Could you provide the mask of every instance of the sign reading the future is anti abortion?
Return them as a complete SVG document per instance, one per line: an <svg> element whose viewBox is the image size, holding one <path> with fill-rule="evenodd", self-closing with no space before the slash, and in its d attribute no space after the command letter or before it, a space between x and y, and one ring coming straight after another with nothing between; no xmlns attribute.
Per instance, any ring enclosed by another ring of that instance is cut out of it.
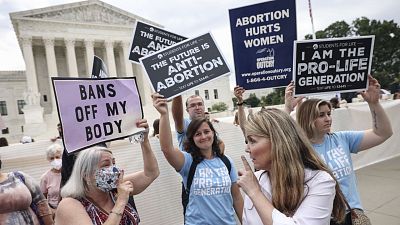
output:
<svg viewBox="0 0 400 225"><path fill-rule="evenodd" d="M293 69L294 73L295 87L295 95L305 95L317 93L338 92L346 92L364 90L367 88L368 74L370 74L372 60L374 40L374 36L365 36L363 37L340 38L330 39L324 39L304 41L299 41L295 42L295 52Z"/></svg>
<svg viewBox="0 0 400 225"><path fill-rule="evenodd" d="M139 63L139 59L144 56L149 55L164 48L175 44L187 39L187 38L167 31L151 25L144 23L138 21L135 25L132 43L130 50L129 59L130 60L136 63Z"/></svg>
<svg viewBox="0 0 400 225"><path fill-rule="evenodd" d="M160 93L167 99L171 99L185 91L192 89L200 85L215 79L223 75L229 74L230 70L226 63L226 61L220 52L213 38L209 32L196 38L190 39L160 51L152 55L140 59L141 62L149 78L153 91Z"/></svg>
<svg viewBox="0 0 400 225"><path fill-rule="evenodd" d="M142 106L135 78L105 78L101 79L79 78L52 78L53 86L60 119L62 125L64 146L68 153L74 152L100 143L126 137L143 130L136 127L136 120L143 118Z"/></svg>
<svg viewBox="0 0 400 225"><path fill-rule="evenodd" d="M292 78L292 71L293 41L296 40L296 13L295 0L276 0L229 10L230 22L234 56L236 79L236 83L246 89L254 89L287 86Z"/></svg>

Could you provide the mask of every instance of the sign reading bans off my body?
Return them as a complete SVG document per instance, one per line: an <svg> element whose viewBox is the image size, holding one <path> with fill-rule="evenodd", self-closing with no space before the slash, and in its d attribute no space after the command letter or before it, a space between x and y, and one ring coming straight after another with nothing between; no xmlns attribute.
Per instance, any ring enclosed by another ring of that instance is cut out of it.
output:
<svg viewBox="0 0 400 225"><path fill-rule="evenodd" d="M219 77L220 76L229 74L230 70L210 33L208 33L198 37L181 42L156 53L140 59L141 62L149 78L153 91L163 94L165 98L170 99L182 93Z"/></svg>
<svg viewBox="0 0 400 225"><path fill-rule="evenodd" d="M140 131L136 126L136 121L143 117L141 102L137 87L135 78L114 78L102 79L74 78L52 78L57 104L59 115L63 130L64 147L69 153L86 148L105 141L109 141L129 136Z"/></svg>

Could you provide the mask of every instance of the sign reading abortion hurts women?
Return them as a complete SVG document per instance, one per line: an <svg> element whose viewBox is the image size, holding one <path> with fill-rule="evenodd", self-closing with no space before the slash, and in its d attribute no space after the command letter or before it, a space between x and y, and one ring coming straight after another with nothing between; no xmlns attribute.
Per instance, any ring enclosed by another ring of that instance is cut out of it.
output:
<svg viewBox="0 0 400 225"><path fill-rule="evenodd" d="M215 79L223 75L229 74L230 70L226 63L226 61L220 52L213 38L210 33L208 33L198 37L184 41L153 54L140 59L150 81L152 90L159 93L169 100L185 91L192 89L200 85Z"/></svg>
<svg viewBox="0 0 400 225"><path fill-rule="evenodd" d="M293 59L293 66L295 86L295 91L294 95L298 96L318 93L339 92L347 92L365 90L367 87L368 75L371 69L374 40L374 36L364 36L362 37L341 38L329 39L323 39L304 41L296 41L294 49L295 55Z"/></svg>
<svg viewBox="0 0 400 225"><path fill-rule="evenodd" d="M63 141L65 149L70 153L95 145L102 142L123 138L134 134L144 129L136 127L136 120L143 118L142 106L135 78L105 78L101 79L81 78L52 78L53 87L55 94L59 115L63 131Z"/></svg>
<svg viewBox="0 0 400 225"><path fill-rule="evenodd" d="M229 10L230 22L233 50L235 65L236 83L247 90L254 89L277 87L287 86L292 79L293 55L293 41L296 40L296 13L295 0L279 0L274 1L268 1L252 5Z"/></svg>

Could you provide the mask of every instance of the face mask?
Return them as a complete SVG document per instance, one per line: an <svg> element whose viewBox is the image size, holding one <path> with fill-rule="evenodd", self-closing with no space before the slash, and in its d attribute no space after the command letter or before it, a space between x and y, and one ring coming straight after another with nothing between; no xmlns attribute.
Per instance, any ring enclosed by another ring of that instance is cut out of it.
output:
<svg viewBox="0 0 400 225"><path fill-rule="evenodd" d="M54 160L50 162L50 164L53 169L60 170L62 166L62 160L60 159L54 159Z"/></svg>
<svg viewBox="0 0 400 225"><path fill-rule="evenodd" d="M96 170L95 174L96 186L101 190L105 192L109 192L113 189L117 188L118 180L120 172L120 169L115 166L111 166L109 167L101 168Z"/></svg>

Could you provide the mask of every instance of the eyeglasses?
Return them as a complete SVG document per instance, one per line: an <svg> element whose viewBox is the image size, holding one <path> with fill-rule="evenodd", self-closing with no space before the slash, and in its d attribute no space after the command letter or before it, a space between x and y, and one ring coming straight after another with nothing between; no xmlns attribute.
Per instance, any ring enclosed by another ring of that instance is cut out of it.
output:
<svg viewBox="0 0 400 225"><path fill-rule="evenodd" d="M199 103L193 103L188 106L188 108L202 107L203 105L203 103L201 102L197 102Z"/></svg>

